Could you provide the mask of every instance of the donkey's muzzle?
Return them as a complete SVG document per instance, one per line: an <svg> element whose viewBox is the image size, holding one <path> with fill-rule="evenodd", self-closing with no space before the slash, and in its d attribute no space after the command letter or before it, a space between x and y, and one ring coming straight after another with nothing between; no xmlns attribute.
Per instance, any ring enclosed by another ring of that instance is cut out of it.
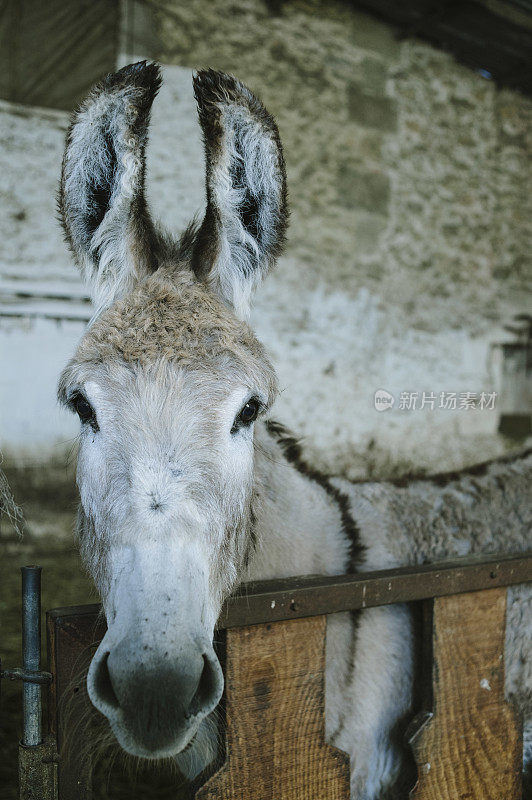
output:
<svg viewBox="0 0 532 800"><path fill-rule="evenodd" d="M210 713L219 702L223 689L223 678L220 666L212 647L203 650L191 642L188 647L181 647L177 654L169 651L154 653L137 641L124 639L107 652L99 650L93 661L89 675L89 692L93 703L109 720L114 732L123 748L134 755L149 758L160 758L178 753L192 740L202 719Z"/></svg>

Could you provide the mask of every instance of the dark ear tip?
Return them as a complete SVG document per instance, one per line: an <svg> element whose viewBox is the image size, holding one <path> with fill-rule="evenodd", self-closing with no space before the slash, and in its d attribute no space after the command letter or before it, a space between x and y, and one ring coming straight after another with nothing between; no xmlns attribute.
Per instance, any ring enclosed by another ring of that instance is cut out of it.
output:
<svg viewBox="0 0 532 800"><path fill-rule="evenodd" d="M203 106L221 102L241 101L244 99L249 102L253 95L246 87L231 74L219 71L209 68L210 69L199 70L193 73L193 86L196 99L199 105Z"/></svg>
<svg viewBox="0 0 532 800"><path fill-rule="evenodd" d="M145 60L127 65L116 72L108 75L104 80L102 88L108 91L116 89L133 88L137 88L145 91L152 101L158 91L162 82L161 70L160 65L154 62L149 63Z"/></svg>

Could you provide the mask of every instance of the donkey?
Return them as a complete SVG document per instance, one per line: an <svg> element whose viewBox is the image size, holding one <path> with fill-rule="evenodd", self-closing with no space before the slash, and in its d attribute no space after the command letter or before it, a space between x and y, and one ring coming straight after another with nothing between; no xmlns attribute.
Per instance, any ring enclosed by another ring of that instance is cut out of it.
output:
<svg viewBox="0 0 532 800"><path fill-rule="evenodd" d="M97 311L59 382L59 399L81 419L77 480L81 499L77 529L82 557L101 595L108 629L90 665L87 682L91 702L106 717L119 744L128 753L148 759L173 758L190 778L206 767L215 755L215 710L223 693L223 673L213 646L214 629L223 601L240 581L314 573L336 574L420 563L468 552L522 551L530 544L532 452L462 472L394 483L352 483L311 469L296 438L268 416L277 392L276 376L264 350L245 321L254 290L274 264L284 240L288 216L284 159L276 123L255 96L232 76L211 70L197 72L193 81L206 155L206 211L202 224L192 224L177 241L160 231L150 218L145 197L145 156L150 110L161 81L159 66L141 61L105 78L81 105L68 131L58 203L66 238L92 294ZM351 755L352 798L369 800L392 796L405 773L407 760L397 732L413 708L416 625L409 607L399 605L330 616L327 629L326 732L328 740ZM506 687L525 719L525 761L532 759L532 592L522 585L510 592L506 649Z"/></svg>

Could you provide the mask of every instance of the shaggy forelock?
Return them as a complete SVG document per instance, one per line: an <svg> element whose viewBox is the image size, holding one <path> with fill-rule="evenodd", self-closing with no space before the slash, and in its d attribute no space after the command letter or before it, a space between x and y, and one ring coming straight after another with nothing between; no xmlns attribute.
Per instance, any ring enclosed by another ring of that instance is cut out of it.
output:
<svg viewBox="0 0 532 800"><path fill-rule="evenodd" d="M252 383L265 394L268 404L273 402L277 389L275 373L262 346L248 325L239 319L185 268L172 270L160 268L157 272L141 281L136 287L97 318L81 340L75 355L61 378L59 389L60 399L65 402L69 383L80 382L93 365L106 365L111 373L113 362L148 369L161 362L170 362L184 368L207 371L229 382L239 380L243 383Z"/></svg>

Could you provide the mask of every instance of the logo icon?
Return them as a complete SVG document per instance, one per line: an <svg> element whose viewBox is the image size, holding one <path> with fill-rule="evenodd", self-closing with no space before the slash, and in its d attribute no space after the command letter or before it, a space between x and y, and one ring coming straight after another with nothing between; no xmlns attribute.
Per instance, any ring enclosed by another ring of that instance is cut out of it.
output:
<svg viewBox="0 0 532 800"><path fill-rule="evenodd" d="M378 389L375 393L374 398L374 406L377 411L385 411L394 407L395 399L391 393L386 390L382 389Z"/></svg>

